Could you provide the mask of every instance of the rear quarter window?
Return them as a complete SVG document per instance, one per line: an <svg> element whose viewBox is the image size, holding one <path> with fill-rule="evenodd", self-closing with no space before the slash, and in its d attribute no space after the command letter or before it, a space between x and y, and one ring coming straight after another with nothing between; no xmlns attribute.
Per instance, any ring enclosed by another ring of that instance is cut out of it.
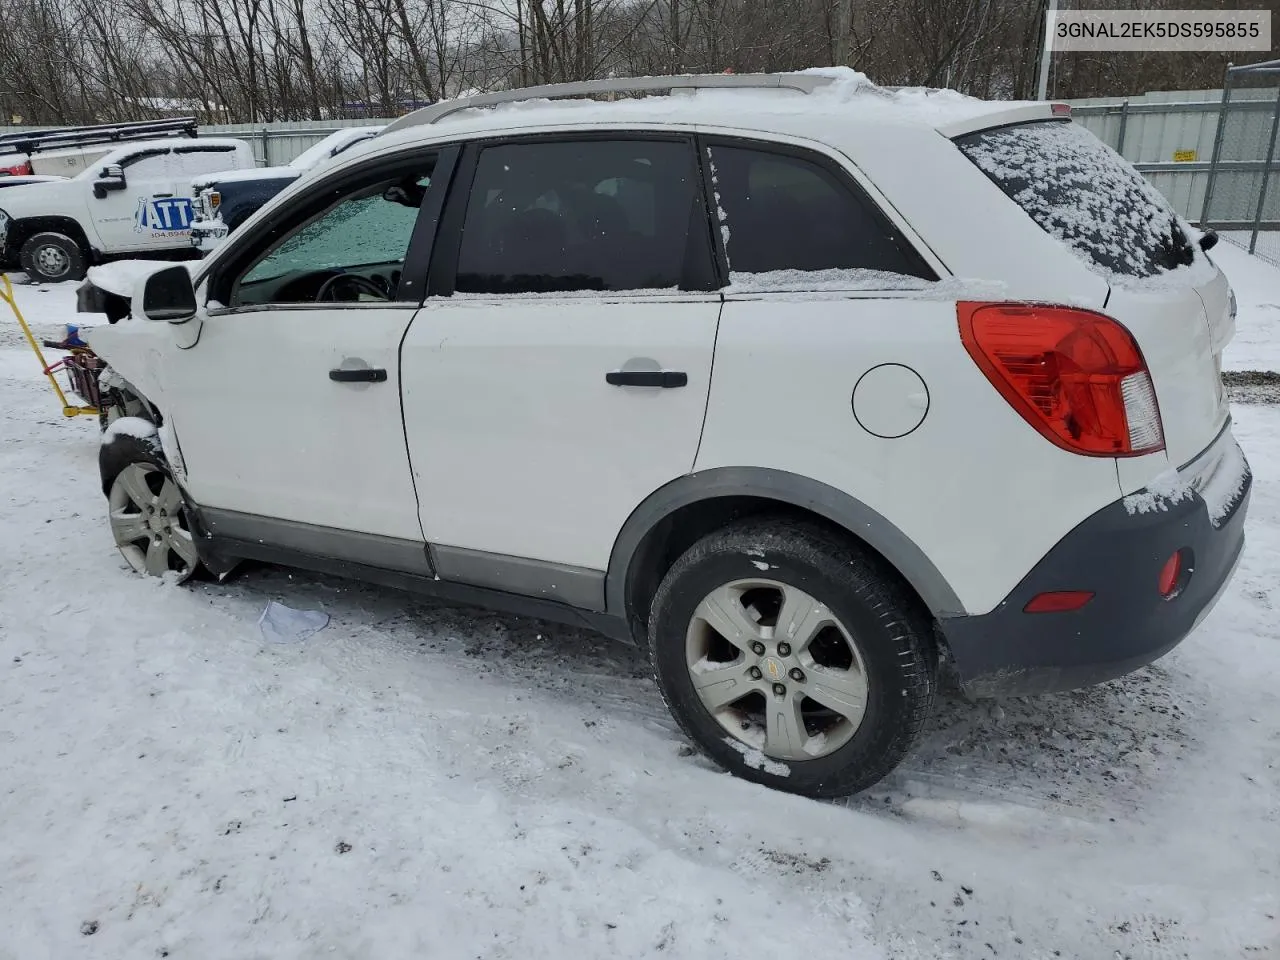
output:
<svg viewBox="0 0 1280 960"><path fill-rule="evenodd" d="M1194 262L1194 250L1170 204L1130 164L1083 127L1068 121L1043 121L987 130L955 139L958 148L1045 231L1065 243L1084 262L1105 275L1139 278L1156 276Z"/></svg>

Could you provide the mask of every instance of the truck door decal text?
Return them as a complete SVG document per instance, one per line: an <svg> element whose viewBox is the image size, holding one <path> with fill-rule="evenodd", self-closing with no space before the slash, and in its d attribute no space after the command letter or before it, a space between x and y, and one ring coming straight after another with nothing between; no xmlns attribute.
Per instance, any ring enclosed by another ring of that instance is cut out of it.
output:
<svg viewBox="0 0 1280 960"><path fill-rule="evenodd" d="M179 237L189 233L194 216L191 198L173 197L169 198L143 197L139 199L135 217L134 228L135 233L148 234L156 238Z"/></svg>

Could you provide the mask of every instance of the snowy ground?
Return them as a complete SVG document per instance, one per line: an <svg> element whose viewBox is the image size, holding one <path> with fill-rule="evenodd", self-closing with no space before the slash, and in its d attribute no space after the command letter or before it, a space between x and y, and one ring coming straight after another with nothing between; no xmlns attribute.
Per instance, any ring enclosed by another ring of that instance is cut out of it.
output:
<svg viewBox="0 0 1280 960"><path fill-rule="evenodd" d="M1224 369L1232 371L1280 371L1280 268L1250 254L1229 242L1220 242L1210 254L1227 275L1237 296L1238 310L1236 336L1224 352Z"/></svg>
<svg viewBox="0 0 1280 960"><path fill-rule="evenodd" d="M822 805L730 779L688 753L635 651L572 629L438 605L388 591L264 567L226 584L180 588L135 578L113 550L95 480L96 424L62 419L10 322L0 328L0 960L375 958L792 958L1195 958L1280 958L1280 586L1280 407L1238 406L1236 431L1257 472L1246 556L1227 596L1200 630L1165 660L1127 679L1075 694L974 705L949 696L914 757L882 787L847 803ZM301 645L265 644L255 622L269 599L330 612L332 625ZM45 333L53 333L68 291L20 293Z"/></svg>

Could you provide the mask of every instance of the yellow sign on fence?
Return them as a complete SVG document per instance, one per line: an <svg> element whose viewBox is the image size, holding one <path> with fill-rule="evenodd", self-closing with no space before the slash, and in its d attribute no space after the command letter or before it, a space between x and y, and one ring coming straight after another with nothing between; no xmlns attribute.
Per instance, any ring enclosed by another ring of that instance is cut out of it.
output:
<svg viewBox="0 0 1280 960"><path fill-rule="evenodd" d="M1188 150L1174 150L1173 157L1174 162L1196 162L1198 157L1197 150L1192 149Z"/></svg>

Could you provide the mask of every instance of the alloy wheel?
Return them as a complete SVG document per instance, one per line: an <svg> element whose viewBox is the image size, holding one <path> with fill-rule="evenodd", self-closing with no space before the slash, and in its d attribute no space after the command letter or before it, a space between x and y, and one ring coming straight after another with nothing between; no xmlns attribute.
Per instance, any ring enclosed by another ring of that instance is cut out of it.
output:
<svg viewBox="0 0 1280 960"><path fill-rule="evenodd" d="M59 278L70 270L70 259L64 250L53 244L46 244L36 250L33 259L43 274L50 278Z"/></svg>
<svg viewBox="0 0 1280 960"><path fill-rule="evenodd" d="M704 707L733 738L773 759L808 760L826 756L844 746L859 729L868 704L867 672L854 637L827 606L796 587L766 578L730 582L709 593L695 610L686 634L686 661L694 688Z"/></svg>
<svg viewBox="0 0 1280 960"><path fill-rule="evenodd" d="M112 484L109 495L110 524L115 541L123 556L137 572L150 576L162 576L172 573L183 581L195 572L199 562L192 534L183 505L181 490L171 477L152 464L137 462L125 467Z"/></svg>

